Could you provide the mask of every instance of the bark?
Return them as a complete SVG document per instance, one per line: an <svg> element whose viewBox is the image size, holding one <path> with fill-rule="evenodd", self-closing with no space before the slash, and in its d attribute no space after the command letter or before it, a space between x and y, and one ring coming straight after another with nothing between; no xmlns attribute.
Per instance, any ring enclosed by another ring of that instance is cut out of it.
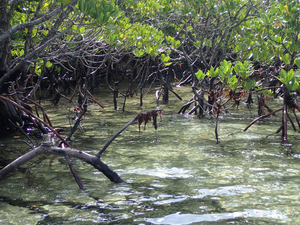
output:
<svg viewBox="0 0 300 225"><path fill-rule="evenodd" d="M243 131L246 131L249 127L250 129L250 125L251 126L255 123L260 120L268 117L274 114L279 111L283 110L283 108L282 108L275 110L269 113L270 114L263 115L257 118L250 123Z"/></svg>
<svg viewBox="0 0 300 225"><path fill-rule="evenodd" d="M105 164L101 161L99 157L86 153L86 152L75 149L65 148L66 149L55 147L51 147L49 144L45 143L40 146L34 149L22 156L18 158L9 164L0 171L0 179L3 179L3 177L14 170L27 162L32 159L42 154L46 154L47 155L51 154L53 155L64 156L69 160L68 158L76 158L81 160L91 165L95 168L101 172L111 181L116 183L120 183L124 182L119 176L118 174L113 171Z"/></svg>
<svg viewBox="0 0 300 225"><path fill-rule="evenodd" d="M287 88L284 88L284 98L283 113L282 118L283 128L282 133L283 143L288 143L287 136L287 92L288 92Z"/></svg>
<svg viewBox="0 0 300 225"><path fill-rule="evenodd" d="M0 50L1 48L0 55L0 77L2 76L4 72L8 69L8 65L10 64L10 55L11 57L9 46L9 42L10 40L8 36L1 41L0 42ZM8 12L7 11L8 4L6 3L9 1L5 0L0 0L0 36L10 29L10 16Z"/></svg>

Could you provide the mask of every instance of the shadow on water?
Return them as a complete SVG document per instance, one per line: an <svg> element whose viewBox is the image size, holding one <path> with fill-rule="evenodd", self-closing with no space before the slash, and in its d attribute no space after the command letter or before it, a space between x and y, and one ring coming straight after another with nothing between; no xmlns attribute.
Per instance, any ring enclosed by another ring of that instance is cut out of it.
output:
<svg viewBox="0 0 300 225"><path fill-rule="evenodd" d="M214 119L199 119L195 116L187 116L175 114L180 106L177 101L171 99L168 105L160 106L164 109L162 122L158 122L158 131L153 130L151 122L140 134L137 125L132 125L114 141L103 155L102 160L123 178L127 183L117 184L112 183L99 172L90 166L78 160L72 160L84 184L84 191L80 190L69 171L64 159L60 157L54 159L50 168L51 156L40 158L26 164L21 170L13 172L0 182L0 224L155 224L262 224L299 223L300 201L300 181L299 176L300 166L298 154L299 134L290 132L289 136L290 146L282 146L280 135L276 134L281 118L275 116L253 126L246 132L241 131L256 117L256 109L249 110L243 106L225 116L220 116L219 127L220 144L214 142ZM87 151L92 154L96 154L112 136L118 130L138 113L145 110L138 107L138 99L130 99L127 105L134 105L124 113L113 111L109 105L103 110L91 105L82 126L82 131L77 130L71 144L75 148ZM48 107L48 112L53 123L68 130L68 126L65 116L69 109L63 105L57 108ZM177 92L187 100L190 96L190 89L182 88ZM148 98L144 103L150 111L155 105L155 99ZM16 156L22 154L24 146L18 143ZM14 144L10 141L1 141L3 149ZM112 99L104 99L105 103ZM286 153L293 153L294 157Z"/></svg>

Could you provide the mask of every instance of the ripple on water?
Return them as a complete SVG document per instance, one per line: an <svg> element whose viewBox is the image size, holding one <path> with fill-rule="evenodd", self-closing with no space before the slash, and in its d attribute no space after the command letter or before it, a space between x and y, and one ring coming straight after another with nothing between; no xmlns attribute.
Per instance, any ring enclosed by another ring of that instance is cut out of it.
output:
<svg viewBox="0 0 300 225"><path fill-rule="evenodd" d="M196 223L203 222L214 222L222 220L228 220L240 218L242 219L249 218L266 218L274 220L279 220L283 222L290 219L276 210L262 210L252 209L250 210L246 210L243 212L224 213L202 214L182 214L179 212L174 214L170 214L163 217L155 218L144 218L142 219L140 218L133 221L142 221L147 222L153 224L164 224L175 225L180 224L180 225Z"/></svg>
<svg viewBox="0 0 300 225"><path fill-rule="evenodd" d="M182 168L172 167L174 168L157 168L153 169L141 168L131 168L127 173L142 175L155 176L155 177L164 178L187 178L192 177L191 172L190 170L186 170Z"/></svg>
<svg viewBox="0 0 300 225"><path fill-rule="evenodd" d="M216 195L235 195L242 194L251 193L256 191L256 188L255 188L250 185L237 185L235 186L229 186L221 187L214 189L198 189L199 195L193 196L193 198L202 198L209 195L213 196Z"/></svg>

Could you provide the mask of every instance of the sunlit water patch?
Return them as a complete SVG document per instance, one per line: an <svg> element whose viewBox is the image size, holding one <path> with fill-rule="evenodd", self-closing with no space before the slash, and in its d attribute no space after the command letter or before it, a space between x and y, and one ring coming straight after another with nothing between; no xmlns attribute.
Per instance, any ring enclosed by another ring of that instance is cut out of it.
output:
<svg viewBox="0 0 300 225"><path fill-rule="evenodd" d="M224 222L229 221L227 222L234 221L244 219L249 219L268 218L274 220L275 223L277 219L279 222L283 222L288 220L288 218L279 212L275 210L271 211L263 210L247 210L244 212L225 213L205 214L200 215L194 214L185 214L177 213L169 215L159 218L146 218L142 220L138 219L135 221L143 221L148 222L152 224L156 224L177 225L183 225L195 223L208 222L219 222L223 221Z"/></svg>

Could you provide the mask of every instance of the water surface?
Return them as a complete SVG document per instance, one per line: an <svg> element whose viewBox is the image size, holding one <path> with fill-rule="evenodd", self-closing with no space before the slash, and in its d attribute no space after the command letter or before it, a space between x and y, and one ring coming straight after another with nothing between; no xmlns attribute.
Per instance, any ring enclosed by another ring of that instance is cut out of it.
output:
<svg viewBox="0 0 300 225"><path fill-rule="evenodd" d="M250 110L242 104L238 110L233 109L226 115L221 115L219 123L219 133L220 143L216 145L214 132L215 122L214 117L201 119L193 115L188 116L176 114L181 106L192 97L190 88L183 87L175 90L185 99L181 102L171 94L169 104L161 104L159 108L163 110L162 121L158 120L158 130L155 131L151 122L139 133L137 124L131 126L120 135L108 148L102 157L103 162L120 175L127 183L117 184L111 183L104 175L90 166L76 159L72 160L84 184L84 190L79 189L68 168L63 157L55 157L50 168L51 156L43 156L29 162L19 170L12 173L0 181L0 224L7 224L136 224L259 224L278 224L283 223L296 224L300 222L300 208L299 199L300 181L299 177L300 163L298 155L299 133L289 130L288 135L290 145L282 146L280 134L275 133L281 122L280 114L254 125L246 132L241 131L256 117L257 110L255 106ZM139 98L135 97L128 100L125 113L114 111L111 96L104 98L105 90L101 88L94 97L106 108L102 109L96 104L89 105L82 128L75 133L71 143L74 148L96 154L115 133L138 113L142 111L157 109L153 93L145 98L143 107L139 107ZM52 106L49 102L45 103L52 122L56 126L65 128L64 136L68 135L69 121L66 117L70 106L62 100L59 107ZM9 137L1 140L2 145L0 154L5 154L6 149L14 149L15 158L28 150L25 144ZM280 99L270 103L274 109L280 107ZM285 153L294 152L293 156Z"/></svg>

